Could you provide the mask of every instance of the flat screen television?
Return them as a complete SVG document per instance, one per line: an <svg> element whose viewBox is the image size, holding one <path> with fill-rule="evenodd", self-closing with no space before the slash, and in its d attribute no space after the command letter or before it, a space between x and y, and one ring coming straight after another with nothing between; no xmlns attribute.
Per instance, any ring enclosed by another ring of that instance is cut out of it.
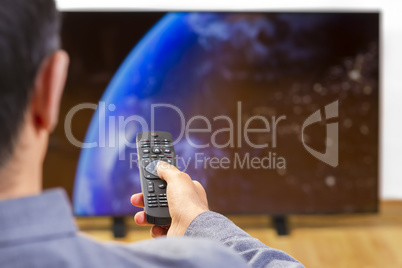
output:
<svg viewBox="0 0 402 268"><path fill-rule="evenodd" d="M70 55L71 63L61 114L62 122L51 139L45 174L45 186L51 187L63 180L72 197L75 214L81 216L113 216L132 215L138 210L129 203L130 195L141 191L136 159L135 138L138 132L150 130L170 131L175 141L178 167L203 184L212 210L223 213L260 213L276 215L316 213L376 212L378 207L379 151L379 13L369 12L132 12L64 12L62 38L64 47Z"/></svg>

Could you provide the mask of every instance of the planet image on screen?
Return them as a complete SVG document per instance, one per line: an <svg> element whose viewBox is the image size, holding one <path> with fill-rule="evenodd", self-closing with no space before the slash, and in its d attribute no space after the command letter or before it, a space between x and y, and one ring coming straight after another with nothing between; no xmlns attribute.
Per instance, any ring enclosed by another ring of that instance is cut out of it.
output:
<svg viewBox="0 0 402 268"><path fill-rule="evenodd" d="M288 122L298 122L278 128L278 155L288 156L287 165L293 169L266 171L267 177L280 181L277 186L286 185L295 189L294 196L302 199L309 195L292 179L305 172L305 178L312 178L311 171L326 165L311 158L311 163L302 163L297 155L307 153L300 145L300 126L309 114L334 99L347 99L350 93L340 94L341 88L337 91L325 91L326 84L341 85L353 79L364 80L371 67L369 57L351 77L347 71L333 72L335 66L342 65L346 56L357 62L356 56L367 57L376 53L375 46L366 46L370 40L359 37L346 51L334 40L339 37L323 31L323 27L336 27L345 29L345 35L356 30L352 27L346 30L339 15L314 14L204 13L169 13L154 25L126 57L107 87L89 126L79 160L74 189L73 202L75 215L131 215L140 210L129 203L131 194L141 192L139 173L136 161L135 141L137 133L151 129L170 132L177 141L175 145L176 155L185 160L178 162L178 168L188 173L206 187L211 205L221 211L226 205L235 203L239 211L250 209L247 199L241 201L242 196L252 195L256 203L267 203L267 196L280 201L276 188L262 189L258 186L262 176L261 170L208 169L196 164L195 155L233 158L234 153L243 155L250 151L253 156L262 156L267 154L266 150L251 149L247 146L195 148L183 136L183 116L185 123L194 116L201 115L209 119L222 115L236 118L240 101L242 121L254 115L270 116L286 114ZM193 134L190 141L197 145L210 143L211 135ZM212 130L228 127L222 119L213 123ZM221 144L225 144L229 137L223 133L215 138ZM331 176L322 167L322 187L326 187L325 177ZM199 119L191 128L206 128ZM372 86L368 80L361 87ZM313 91L321 85L324 91ZM226 198L219 198L224 191ZM347 118L352 124L354 118ZM260 207L255 210L270 209ZM262 140L257 134L256 140ZM337 183L334 177L332 185Z"/></svg>

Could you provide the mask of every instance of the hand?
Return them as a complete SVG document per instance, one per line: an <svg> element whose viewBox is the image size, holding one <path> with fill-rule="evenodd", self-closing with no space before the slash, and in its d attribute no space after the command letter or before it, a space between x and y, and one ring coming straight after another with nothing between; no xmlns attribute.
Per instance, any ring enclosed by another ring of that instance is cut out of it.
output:
<svg viewBox="0 0 402 268"><path fill-rule="evenodd" d="M167 196L169 207L169 211L172 218L172 222L170 227L153 226L151 229L151 234L153 238L165 235L172 236L182 236L191 222L201 213L209 210L206 192L200 183L191 179L189 175L180 171L175 167L163 161L159 161L157 168L159 177L167 182ZM131 197L131 203L135 206L140 207L144 207L143 193L135 194ZM134 217L135 222L140 225L149 225L146 221L145 211L142 211L137 213Z"/></svg>

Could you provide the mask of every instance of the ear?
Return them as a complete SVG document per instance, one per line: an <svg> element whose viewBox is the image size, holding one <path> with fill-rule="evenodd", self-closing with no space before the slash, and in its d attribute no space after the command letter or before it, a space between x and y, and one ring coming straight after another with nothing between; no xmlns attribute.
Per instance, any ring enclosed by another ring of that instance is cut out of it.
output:
<svg viewBox="0 0 402 268"><path fill-rule="evenodd" d="M42 63L35 80L33 96L31 101L32 113L36 129L44 129L51 133L57 124L60 105L60 102L64 88L67 75L69 60L68 54L65 51L59 50L46 58Z"/></svg>

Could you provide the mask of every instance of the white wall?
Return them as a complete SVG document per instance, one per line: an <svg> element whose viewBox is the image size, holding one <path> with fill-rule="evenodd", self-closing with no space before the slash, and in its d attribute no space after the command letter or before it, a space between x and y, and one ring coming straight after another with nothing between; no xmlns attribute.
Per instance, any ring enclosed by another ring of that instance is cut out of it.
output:
<svg viewBox="0 0 402 268"><path fill-rule="evenodd" d="M291 10L295 11L304 10L327 10L331 11L356 10L381 11L382 15L382 85L382 129L381 146L382 152L381 183L380 196L384 199L402 199L402 120L398 117L402 115L402 28L402 1L392 0L336 0L330 1L326 0L307 0L303 1L297 0L264 1L246 0L241 2L208 0L195 1L183 0L162 0L158 1L146 0L141 1L135 0L56 0L60 9L65 10L141 10L245 10Z"/></svg>

